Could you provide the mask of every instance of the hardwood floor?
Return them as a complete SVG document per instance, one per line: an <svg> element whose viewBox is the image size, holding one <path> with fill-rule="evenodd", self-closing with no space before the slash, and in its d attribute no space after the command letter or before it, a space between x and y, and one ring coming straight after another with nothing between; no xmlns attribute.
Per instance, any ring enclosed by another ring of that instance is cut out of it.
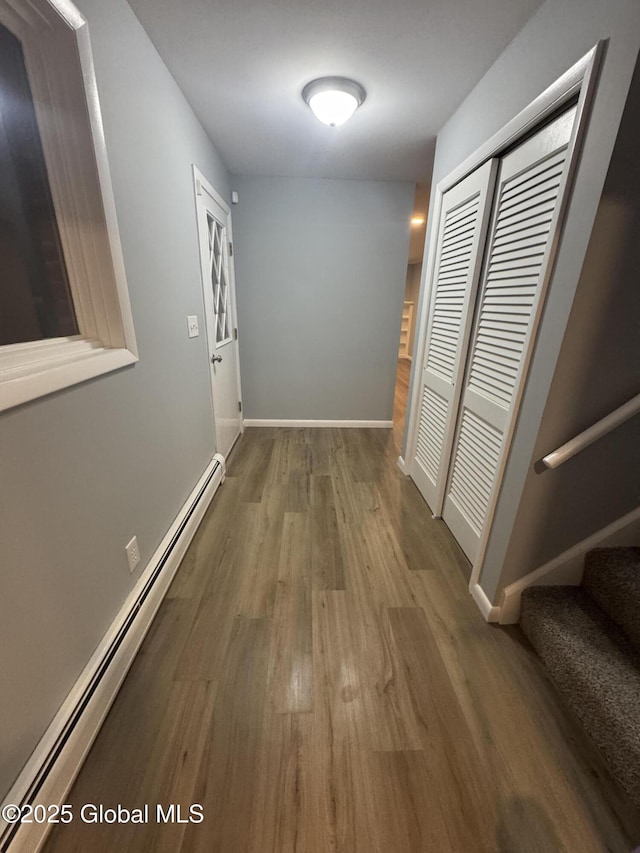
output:
<svg viewBox="0 0 640 853"><path fill-rule="evenodd" d="M401 440L404 428L406 410L407 406L411 362L407 359L398 359L397 367L393 415L394 431L398 432Z"/></svg>
<svg viewBox="0 0 640 853"><path fill-rule="evenodd" d="M629 851L638 838L636 817L615 800L600 763L569 718L519 630L487 626L467 591L468 564L442 522L433 520L412 482L402 477L396 467L402 423L393 430L249 429L232 455L226 481L215 498L68 798L76 815L85 802L136 809L146 804L202 804L206 820L200 824L84 824L79 820L55 828L46 845L47 853L135 851L250 853L325 853L419 853Z"/></svg>

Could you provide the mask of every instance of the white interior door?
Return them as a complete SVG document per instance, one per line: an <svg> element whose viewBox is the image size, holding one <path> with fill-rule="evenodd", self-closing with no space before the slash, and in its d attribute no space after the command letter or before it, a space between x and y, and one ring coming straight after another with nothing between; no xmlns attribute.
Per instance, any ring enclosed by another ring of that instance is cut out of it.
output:
<svg viewBox="0 0 640 853"><path fill-rule="evenodd" d="M423 368L415 455L411 475L434 513L444 491L460 394L458 378L464 366L489 219L492 194L499 162L492 159L450 190L443 197L435 249L436 253Z"/></svg>
<svg viewBox="0 0 640 853"><path fill-rule="evenodd" d="M481 286L452 453L442 516L471 561L476 559L480 539L507 450L520 391L524 379L532 337L542 304L542 283L556 227L559 203L565 184L565 163L576 112L575 107L563 114L505 156L501 161L491 228L485 259Z"/></svg>
<svg viewBox="0 0 640 853"><path fill-rule="evenodd" d="M196 197L200 252L205 309L210 371L217 452L226 457L242 430L241 396L233 267L231 219L229 208L194 166L194 177Z"/></svg>

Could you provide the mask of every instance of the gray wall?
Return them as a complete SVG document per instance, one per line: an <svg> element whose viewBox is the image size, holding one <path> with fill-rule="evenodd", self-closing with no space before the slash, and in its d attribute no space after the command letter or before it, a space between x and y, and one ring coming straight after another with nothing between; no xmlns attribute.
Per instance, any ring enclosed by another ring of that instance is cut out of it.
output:
<svg viewBox="0 0 640 853"><path fill-rule="evenodd" d="M492 600L499 587L509 541L534 450L534 446L591 233L640 44L640 4L633 0L547 0L502 54L439 133L434 168L433 187L601 39L609 40L587 136L580 160L553 279L537 340L535 361L530 372L504 480L480 583ZM571 535L581 538L596 521L591 513L590 521L574 525ZM561 549L567 540L561 537L549 543L549 552Z"/></svg>
<svg viewBox="0 0 640 853"><path fill-rule="evenodd" d="M234 177L232 186L239 191L240 203L233 209L241 370L245 416L250 419L391 420L401 315L409 244L409 223L415 186L408 183L249 177Z"/></svg>
<svg viewBox="0 0 640 853"><path fill-rule="evenodd" d="M75 0L89 21L124 255L141 361L133 367L0 414L0 682L3 686L0 713L0 794L5 794L80 673L139 575L129 576L123 545L137 533L144 566L215 451L205 338L187 339L186 314L198 314L204 327L191 166L195 161L223 195L229 196L228 173L125 0Z"/></svg>

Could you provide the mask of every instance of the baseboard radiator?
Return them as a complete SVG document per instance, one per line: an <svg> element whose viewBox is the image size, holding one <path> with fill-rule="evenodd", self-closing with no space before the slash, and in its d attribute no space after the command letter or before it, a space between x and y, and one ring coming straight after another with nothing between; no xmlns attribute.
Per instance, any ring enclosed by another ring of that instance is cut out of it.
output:
<svg viewBox="0 0 640 853"><path fill-rule="evenodd" d="M104 638L3 803L3 807L9 804L25 809L30 806L62 804L92 744L128 670L147 632L193 536L213 496L225 478L225 459L217 453L200 479L145 569ZM13 824L2 821L0 825L0 853L34 853L41 848L49 828L46 823Z"/></svg>

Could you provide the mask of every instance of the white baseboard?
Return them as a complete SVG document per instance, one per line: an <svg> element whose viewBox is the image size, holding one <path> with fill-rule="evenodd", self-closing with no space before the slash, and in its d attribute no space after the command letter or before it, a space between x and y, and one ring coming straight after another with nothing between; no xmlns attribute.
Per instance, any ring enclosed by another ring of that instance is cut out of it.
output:
<svg viewBox="0 0 640 853"><path fill-rule="evenodd" d="M492 604L478 583L471 583L469 587L471 593L486 622L495 622L499 621L500 613L500 608Z"/></svg>
<svg viewBox="0 0 640 853"><path fill-rule="evenodd" d="M406 464L404 459L402 455L401 454L398 458L397 463L398 467L402 473L403 475L408 476L408 472Z"/></svg>
<svg viewBox="0 0 640 853"><path fill-rule="evenodd" d="M504 588L502 595L500 610L500 624L515 624L519 621L521 593L524 589L532 585L547 586L559 585L580 586L584 571L584 556L590 550L597 547L634 544L640 543L640 506L634 510L592 535L586 538L547 563ZM630 532L628 536L624 536L626 531Z"/></svg>
<svg viewBox="0 0 640 853"><path fill-rule="evenodd" d="M394 421L374 420L307 420L255 419L245 419L243 424L247 427L279 427L304 428L392 428Z"/></svg>
<svg viewBox="0 0 640 853"><path fill-rule="evenodd" d="M91 658L2 804L18 804L45 805L62 804L109 710L210 502L225 476L225 459L217 453L191 493ZM9 853L36 853L43 845L49 826L45 824L22 824L11 839L11 827L5 822L0 822L0 848ZM155 580L143 600L139 599L154 576Z"/></svg>

